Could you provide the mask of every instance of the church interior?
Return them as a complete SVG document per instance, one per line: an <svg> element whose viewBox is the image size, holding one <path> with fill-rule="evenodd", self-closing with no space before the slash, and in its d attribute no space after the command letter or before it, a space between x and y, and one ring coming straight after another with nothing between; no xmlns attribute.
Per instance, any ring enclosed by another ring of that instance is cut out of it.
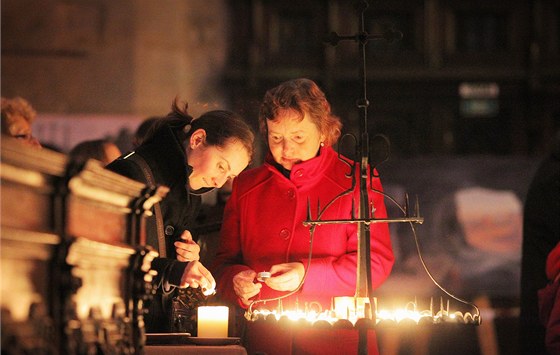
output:
<svg viewBox="0 0 560 355"><path fill-rule="evenodd" d="M266 0L3 0L1 8L1 99L20 97L28 101L36 112L32 127L34 137L44 146L41 151L20 147L2 134L1 178L2 354L104 353L150 353L143 327L143 305L151 291L150 264L158 254L143 245L146 216L165 195L158 189L145 190L141 183L112 174L95 160L82 165L68 163L68 154L82 141L101 139L113 142L122 154L134 149L134 133L146 118L166 116L174 99L188 103L191 114L196 117L209 110L225 109L240 113L256 133L256 151L249 168L260 166L265 159L267 144L259 133L259 106L267 90L284 81L297 78L310 78L321 87L343 125L342 134L363 136L360 98L367 98L366 122L372 150L379 148L383 157L375 162L385 191L392 199L418 204L423 223L412 230L407 223L389 223L395 262L390 276L374 293L378 307L409 304L437 310L456 306L457 298L475 305L482 321L478 324L377 326L379 354L526 354L518 339L528 339L521 319L524 204L530 184L544 159L554 150L560 135L560 2L553 0L513 0L506 2L439 0L387 0L365 1L329 0L272 1ZM223 188L202 196L198 241L203 265L212 262L218 245L221 220L230 189ZM359 162L358 142L342 139L336 149ZM242 341L226 349L234 354L252 354ZM388 216L399 216L400 206L387 203ZM175 353L192 353L193 343ZM378 136L386 139L377 147Z"/></svg>

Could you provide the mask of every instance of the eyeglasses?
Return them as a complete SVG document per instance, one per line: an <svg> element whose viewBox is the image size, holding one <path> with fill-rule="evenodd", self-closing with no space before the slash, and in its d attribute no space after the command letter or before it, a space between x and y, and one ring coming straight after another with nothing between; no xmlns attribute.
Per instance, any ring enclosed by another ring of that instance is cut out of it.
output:
<svg viewBox="0 0 560 355"><path fill-rule="evenodd" d="M24 143L33 146L38 147L42 147L38 139L35 137L30 133L26 134L17 134L13 136L16 139L20 140Z"/></svg>
<svg viewBox="0 0 560 355"><path fill-rule="evenodd" d="M33 134L27 133L29 134L17 134L13 136L14 138L22 140L27 140L29 141L35 138L31 135Z"/></svg>

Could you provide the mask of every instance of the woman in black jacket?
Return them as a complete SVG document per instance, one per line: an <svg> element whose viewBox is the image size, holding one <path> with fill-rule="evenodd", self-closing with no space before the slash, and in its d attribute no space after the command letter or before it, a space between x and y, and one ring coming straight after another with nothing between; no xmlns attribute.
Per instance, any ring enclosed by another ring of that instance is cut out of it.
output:
<svg viewBox="0 0 560 355"><path fill-rule="evenodd" d="M201 205L201 194L224 185L228 179L232 179L248 166L253 154L254 134L240 116L228 111L218 110L205 113L195 120L187 113L188 103L181 109L175 100L168 116L154 123L143 143L132 152L122 156L107 166L110 170L152 186L164 185L169 188L169 192L159 204L160 212L156 209L153 217L147 223L146 243L158 251L160 255L152 263L152 268L158 272L153 281L157 290L146 317L146 329L147 333L172 331L171 299L176 288L201 287L207 295L215 290L215 280L209 271L198 261L200 248L192 239L189 229L193 224ZM181 245L185 254L189 256L186 262L177 261L174 243L179 240L185 241ZM158 213L163 223L158 226L157 219Z"/></svg>

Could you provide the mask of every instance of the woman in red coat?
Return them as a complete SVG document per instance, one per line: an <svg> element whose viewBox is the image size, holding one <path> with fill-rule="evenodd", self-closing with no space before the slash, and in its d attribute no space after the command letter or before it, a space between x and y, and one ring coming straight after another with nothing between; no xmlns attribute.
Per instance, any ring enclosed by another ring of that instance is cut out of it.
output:
<svg viewBox="0 0 560 355"><path fill-rule="evenodd" d="M266 92L259 116L261 129L270 149L263 165L240 174L233 182L232 192L226 204L220 242L213 269L217 282L217 295L230 304L246 308L254 301L273 298L297 290L294 294L282 300L284 310L295 309L296 302L300 310L306 305L321 305L323 310L330 309L332 296L354 296L356 289L357 255L357 224L335 224L318 226L313 236L312 254L310 259L310 229L302 224L307 218L308 202L311 207L311 215L316 219L318 204L322 209L339 194L352 188L351 169L347 159L343 162L331 146L339 139L342 125L338 117L333 115L324 94L312 80L296 78ZM394 260L387 223L371 224L371 263L373 288L379 286L390 273ZM326 209L321 219L352 219L352 206L356 207L353 215L358 216L359 191L356 189L338 199ZM387 217L382 195L369 190L376 218ZM248 345L248 349L272 354L285 352L271 345L267 349ZM259 272L269 272L271 277L261 282L256 278ZM374 178L372 189L382 190L380 179ZM279 334L269 334L277 341L264 344L286 344L287 340L278 342ZM274 301L264 305L274 310L278 303ZM324 346L317 352L330 353ZM250 343L255 339L246 334ZM259 302L258 309L264 304ZM296 351L287 349L291 353Z"/></svg>
<svg viewBox="0 0 560 355"><path fill-rule="evenodd" d="M545 328L545 345L549 354L560 354L560 241L549 254L546 261L546 274L549 281L546 287L538 291L539 307L539 316Z"/></svg>

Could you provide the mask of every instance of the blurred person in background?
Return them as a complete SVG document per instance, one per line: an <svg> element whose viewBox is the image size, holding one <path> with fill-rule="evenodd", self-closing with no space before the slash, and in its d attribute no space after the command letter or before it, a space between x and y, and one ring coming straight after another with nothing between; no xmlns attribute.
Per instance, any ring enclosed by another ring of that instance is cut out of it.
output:
<svg viewBox="0 0 560 355"><path fill-rule="evenodd" d="M90 140L84 141L78 144L69 152L69 156L72 161L80 165L84 164L90 159L95 159L101 162L105 166L117 158L122 154L119 148L112 141L105 139L99 139L95 140Z"/></svg>
<svg viewBox="0 0 560 355"><path fill-rule="evenodd" d="M133 149L134 149L141 145L146 137L150 132L150 130L155 124L159 120L163 118L156 116L152 116L147 118L143 121L140 124L137 128L134 134L132 143Z"/></svg>
<svg viewBox="0 0 560 355"><path fill-rule="evenodd" d="M560 130L555 135L551 151L547 157L542 161L533 178L526 195L524 207L521 277L520 328L520 354L547 354L547 348L550 354L557 354L560 349L560 299L556 304L555 299L560 297L560 292L556 292L559 286L556 275L560 274L560 269L554 261L560 259L558 250L553 252L560 240ZM548 257L551 261L550 265L546 265Z"/></svg>
<svg viewBox="0 0 560 355"><path fill-rule="evenodd" d="M36 112L28 101L20 97L16 97L11 99L1 97L1 134L16 138L24 143L34 147L41 148L41 144L39 142L32 134L32 124L36 117Z"/></svg>

